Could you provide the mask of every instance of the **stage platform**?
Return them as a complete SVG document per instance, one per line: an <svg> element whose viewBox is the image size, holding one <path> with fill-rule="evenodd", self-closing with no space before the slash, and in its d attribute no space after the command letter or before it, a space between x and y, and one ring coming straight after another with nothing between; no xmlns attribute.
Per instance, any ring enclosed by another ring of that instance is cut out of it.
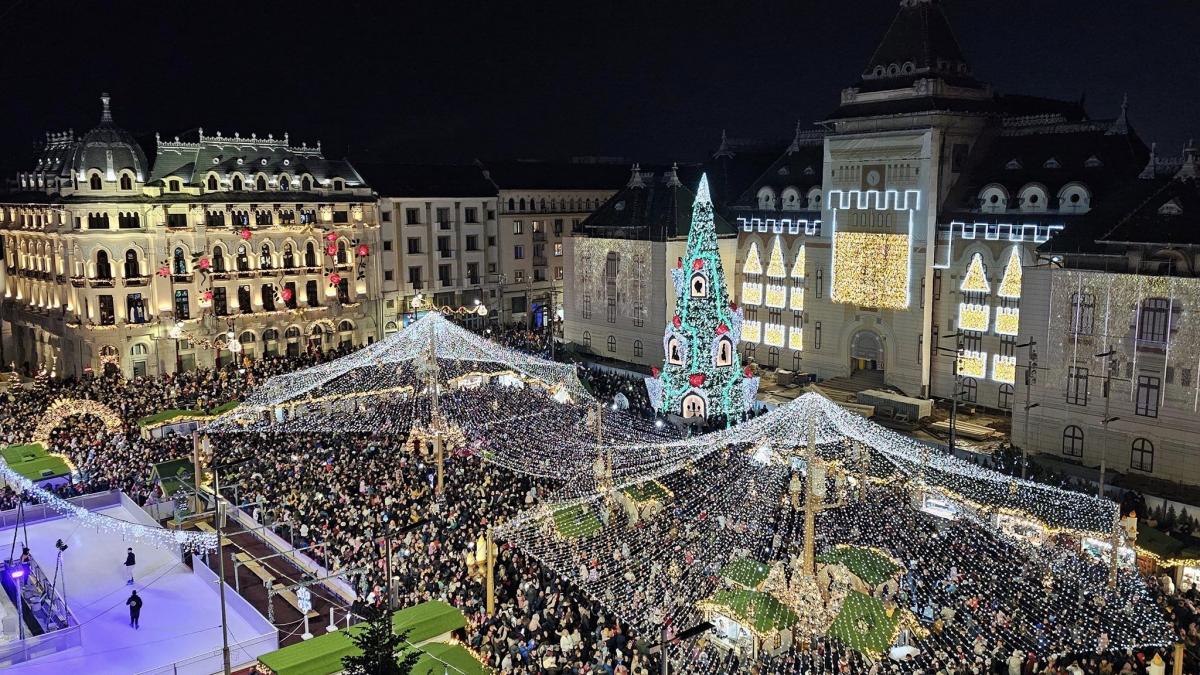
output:
<svg viewBox="0 0 1200 675"><path fill-rule="evenodd" d="M28 524L29 545L36 560L50 574L55 567L55 541L60 538L70 546L64 555L67 603L81 627L81 646L0 668L13 675L78 673L124 675L159 673L210 673L221 670L222 637L216 576L197 559L194 572L172 552L158 550L89 529L73 518L58 518ZM266 620L227 585L226 592L229 639L234 666L252 661L257 655L277 649L278 633ZM114 505L95 511L122 520L147 523L153 520L121 494ZM130 627L126 601L134 588L143 599L139 630ZM127 586L123 562L128 547L133 546L137 560L134 586ZM6 556L13 536L13 528L0 529L0 540ZM17 531L17 552L26 533Z"/></svg>

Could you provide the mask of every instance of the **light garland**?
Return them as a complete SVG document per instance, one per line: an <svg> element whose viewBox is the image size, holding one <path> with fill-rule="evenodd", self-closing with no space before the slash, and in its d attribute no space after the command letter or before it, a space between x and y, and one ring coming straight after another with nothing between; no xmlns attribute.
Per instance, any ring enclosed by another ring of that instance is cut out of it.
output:
<svg viewBox="0 0 1200 675"><path fill-rule="evenodd" d="M97 401L84 399L58 399L47 407L32 436L33 442L40 443L45 447L50 447L50 434L52 430L68 417L78 415L89 415L98 418L110 433L119 432L122 428L122 421L119 415L110 408Z"/></svg>
<svg viewBox="0 0 1200 675"><path fill-rule="evenodd" d="M832 297L834 301L867 308L904 309L909 306L908 287L910 260L909 239L908 235L852 232L836 232L834 236L834 275L832 287Z"/></svg>
<svg viewBox="0 0 1200 675"><path fill-rule="evenodd" d="M992 360L992 380L1003 383L1010 384L1015 384L1016 362L1015 356L1003 356L995 353Z"/></svg>
<svg viewBox="0 0 1200 675"><path fill-rule="evenodd" d="M964 350L958 357L958 374L964 376L979 378L984 378L986 375L987 361L987 353L980 351Z"/></svg>
<svg viewBox="0 0 1200 675"><path fill-rule="evenodd" d="M1019 308L999 307L996 309L995 326L995 332L1000 335L1017 336L1019 331Z"/></svg>
<svg viewBox="0 0 1200 675"><path fill-rule="evenodd" d="M797 283L792 286L790 300L790 309L794 311L804 311L804 288L802 284Z"/></svg>
<svg viewBox="0 0 1200 675"><path fill-rule="evenodd" d="M987 332L989 325L990 311L987 305L968 303L959 303L958 320L958 327L963 330L967 330L979 332Z"/></svg>
<svg viewBox="0 0 1200 675"><path fill-rule="evenodd" d="M1018 248L1014 246L1009 257L1001 283L998 289L997 294L1001 297L1012 299L1018 299L1021 297L1022 277L1022 267Z"/></svg>
<svg viewBox="0 0 1200 675"><path fill-rule="evenodd" d="M805 245L801 244L794 260L791 270L790 276L796 280L804 280L806 272L806 250Z"/></svg>

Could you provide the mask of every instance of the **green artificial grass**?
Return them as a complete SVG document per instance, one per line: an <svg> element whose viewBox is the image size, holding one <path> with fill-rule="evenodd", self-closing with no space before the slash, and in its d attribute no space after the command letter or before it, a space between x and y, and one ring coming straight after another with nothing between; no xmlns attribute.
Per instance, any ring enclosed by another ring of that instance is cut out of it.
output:
<svg viewBox="0 0 1200 675"><path fill-rule="evenodd" d="M13 471L30 480L40 480L45 478L70 475L70 470L68 465L61 457L49 455L42 445L38 443L10 446L0 451L4 461Z"/></svg>
<svg viewBox="0 0 1200 675"><path fill-rule="evenodd" d="M733 561L723 567L720 572L721 576L741 586L756 590L767 577L769 572L769 566L756 560L745 558Z"/></svg>
<svg viewBox="0 0 1200 675"><path fill-rule="evenodd" d="M341 660L344 656L360 653L348 634L361 630L360 624L347 629L323 635L260 656L258 660L278 675L325 675L342 671ZM466 620L461 611L441 601L432 601L403 609L392 614L393 628L396 632L408 631L407 640L415 644L466 626Z"/></svg>
<svg viewBox="0 0 1200 675"><path fill-rule="evenodd" d="M840 612L831 625L827 633L830 637L836 638L847 646L865 654L875 654L886 652L891 646L899 621L899 612L889 618L881 601L853 590L847 595ZM861 631L858 626L860 619L866 623L866 631Z"/></svg>
<svg viewBox="0 0 1200 675"><path fill-rule="evenodd" d="M751 590L720 590L706 601L725 608L739 621L754 628L758 633L763 634L788 628L796 624L798 617L794 612L769 594Z"/></svg>
<svg viewBox="0 0 1200 675"><path fill-rule="evenodd" d="M553 517L556 528L561 536L568 539L585 538L593 535L601 529L602 525L594 513L584 505L578 504L554 512Z"/></svg>
<svg viewBox="0 0 1200 675"><path fill-rule="evenodd" d="M841 563L868 585L873 587L883 583L892 578L894 574L900 571L900 567L882 555L869 549L853 546L843 546L817 556L817 561L830 564Z"/></svg>
<svg viewBox="0 0 1200 675"><path fill-rule="evenodd" d="M183 417L203 417L216 416L233 409L240 403L237 401L230 401L214 408L209 413L203 410L191 409L166 409L142 418L138 420L138 425L143 427L169 421L176 418Z"/></svg>
<svg viewBox="0 0 1200 675"><path fill-rule="evenodd" d="M671 496L662 485L656 481L649 481L644 483L626 487L622 491L636 502L643 502L651 500L657 500L663 502L667 501Z"/></svg>
<svg viewBox="0 0 1200 675"><path fill-rule="evenodd" d="M32 444L15 445L9 446L0 451L0 455L2 455L5 462L11 466L18 463L35 459L47 456L47 452L40 443L30 443Z"/></svg>
<svg viewBox="0 0 1200 675"><path fill-rule="evenodd" d="M447 668L444 664L448 664L450 673L455 674L459 673L467 675L487 675L491 671L482 664L468 651L463 646L439 643L429 643L420 649L426 654L416 663L411 671L411 675L445 675Z"/></svg>

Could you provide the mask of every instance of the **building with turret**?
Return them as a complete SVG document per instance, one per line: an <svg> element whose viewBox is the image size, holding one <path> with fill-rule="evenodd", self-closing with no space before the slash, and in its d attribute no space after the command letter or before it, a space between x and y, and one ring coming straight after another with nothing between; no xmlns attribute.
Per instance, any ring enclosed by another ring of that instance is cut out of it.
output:
<svg viewBox="0 0 1200 675"><path fill-rule="evenodd" d="M152 164L139 141L115 123L108 96L104 94L99 125L82 136L70 132L48 134L39 155L0 197L0 234L5 262L0 274L4 295L0 320L4 362L26 370L45 368L61 376L115 370L129 377L187 370L265 354L292 354L372 341L381 334L376 269L379 238L375 196L349 162L324 158L320 145L293 144L285 133L283 138L197 133L185 138L155 138Z"/></svg>

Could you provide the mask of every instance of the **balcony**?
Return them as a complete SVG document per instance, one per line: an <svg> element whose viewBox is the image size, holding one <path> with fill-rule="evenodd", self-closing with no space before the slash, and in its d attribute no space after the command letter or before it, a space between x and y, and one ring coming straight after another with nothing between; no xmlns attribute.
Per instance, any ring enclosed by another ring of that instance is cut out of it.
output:
<svg viewBox="0 0 1200 675"><path fill-rule="evenodd" d="M452 279L448 278L439 278L439 287L444 288L448 287L453 286L454 283Z"/></svg>
<svg viewBox="0 0 1200 675"><path fill-rule="evenodd" d="M536 255L532 257L534 267L544 267L548 265L548 259L544 256L536 256Z"/></svg>
<svg viewBox="0 0 1200 675"><path fill-rule="evenodd" d="M538 242L544 242L546 239L546 234L544 230L539 231L533 231L532 236L533 241Z"/></svg>
<svg viewBox="0 0 1200 675"><path fill-rule="evenodd" d="M88 281L91 288L114 288L114 279L110 278L93 278Z"/></svg>
<svg viewBox="0 0 1200 675"><path fill-rule="evenodd" d="M172 274L171 278L173 282L180 283L192 283L194 276L191 272L186 274Z"/></svg>
<svg viewBox="0 0 1200 675"><path fill-rule="evenodd" d="M438 249L439 258L449 258L453 256L453 251L450 249Z"/></svg>
<svg viewBox="0 0 1200 675"><path fill-rule="evenodd" d="M72 286L76 288L82 288L85 286L86 280L83 276L71 276L71 282Z"/></svg>
<svg viewBox="0 0 1200 675"><path fill-rule="evenodd" d="M125 277L123 281L125 287L143 287L148 285L151 277L144 275L138 275L140 276Z"/></svg>

